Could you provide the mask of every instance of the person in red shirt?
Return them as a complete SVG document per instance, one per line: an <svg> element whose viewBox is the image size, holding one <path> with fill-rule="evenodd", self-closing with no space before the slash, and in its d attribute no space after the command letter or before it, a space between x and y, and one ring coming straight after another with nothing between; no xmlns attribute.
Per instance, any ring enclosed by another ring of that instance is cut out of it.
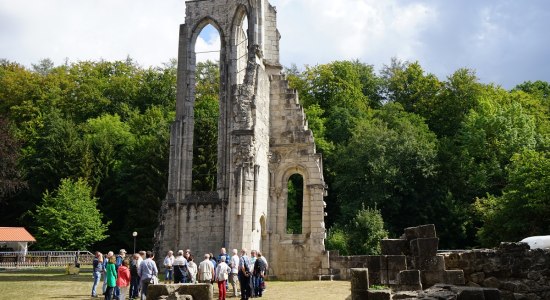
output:
<svg viewBox="0 0 550 300"><path fill-rule="evenodd" d="M130 277L129 262L126 258L118 269L117 275L116 285L120 290L120 294L119 299L125 299L125 297L128 292L129 287L130 283Z"/></svg>

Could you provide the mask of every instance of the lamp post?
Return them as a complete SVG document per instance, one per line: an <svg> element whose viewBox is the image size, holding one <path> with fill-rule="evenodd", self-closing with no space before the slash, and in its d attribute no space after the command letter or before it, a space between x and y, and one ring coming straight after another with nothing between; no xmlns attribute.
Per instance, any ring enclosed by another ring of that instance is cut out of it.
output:
<svg viewBox="0 0 550 300"><path fill-rule="evenodd" d="M136 253L136 238L138 234L135 230L132 234L132 235L134 239L134 249L133 253Z"/></svg>

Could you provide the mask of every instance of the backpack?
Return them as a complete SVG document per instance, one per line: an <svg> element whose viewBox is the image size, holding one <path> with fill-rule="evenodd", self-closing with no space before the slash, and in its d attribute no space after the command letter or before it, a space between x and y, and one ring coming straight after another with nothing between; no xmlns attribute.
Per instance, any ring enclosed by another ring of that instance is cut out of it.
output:
<svg viewBox="0 0 550 300"><path fill-rule="evenodd" d="M137 263L134 261L133 260L130 266L130 273L132 277L136 276L136 277L138 276L138 272Z"/></svg>

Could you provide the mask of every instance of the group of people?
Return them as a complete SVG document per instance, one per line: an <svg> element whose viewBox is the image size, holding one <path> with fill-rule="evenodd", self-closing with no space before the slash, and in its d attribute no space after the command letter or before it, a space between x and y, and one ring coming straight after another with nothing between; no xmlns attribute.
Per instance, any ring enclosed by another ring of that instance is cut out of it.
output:
<svg viewBox="0 0 550 300"><path fill-rule="evenodd" d="M94 282L92 288L92 297L98 297L97 288L102 277L104 278L102 290L106 300L111 300L113 299L122 300L126 299L126 295L129 295L129 299L138 299L140 296L142 300L146 299L147 289L153 278L158 278L158 270L154 258L154 254L150 251L141 251L132 255L131 257L126 257L126 250L121 249L116 256L111 250L104 256L101 252L96 251L93 263L93 274Z"/></svg>
<svg viewBox="0 0 550 300"><path fill-rule="evenodd" d="M252 250L249 257L247 249L242 249L239 256L238 249L233 249L230 257L225 248L221 248L220 253L216 258L212 253L204 254L204 260L197 265L189 249L176 251L176 257L170 249L163 261L163 266L165 270L164 283L217 283L220 300L226 299L230 283L235 297L239 297L243 300L255 297L261 297L265 287L265 278L267 274L268 264L264 256L258 251ZM127 258L125 249L121 249L116 257L111 250L105 256L97 250L93 263L93 274L94 282L92 288L92 297L98 297L97 290L101 277L104 277L103 288L103 294L107 300L125 300L128 294L130 299L146 299L148 286L152 283L156 283L158 279L158 269L154 260L154 254L150 251L141 251Z"/></svg>
<svg viewBox="0 0 550 300"><path fill-rule="evenodd" d="M163 262L165 270L165 283L208 283L212 284L216 282L218 287L220 300L226 299L229 286L231 283L234 298L239 296L243 299L248 299L254 297L262 297L263 290L265 289L265 278L268 267L267 260L263 257L259 251L252 250L249 257L246 249L242 249L239 257L237 249L233 249L231 257L227 252L225 248L221 248L220 253L216 258L212 253L204 253L204 260L197 266L189 248L186 251L178 250L176 257L170 249L167 254Z"/></svg>

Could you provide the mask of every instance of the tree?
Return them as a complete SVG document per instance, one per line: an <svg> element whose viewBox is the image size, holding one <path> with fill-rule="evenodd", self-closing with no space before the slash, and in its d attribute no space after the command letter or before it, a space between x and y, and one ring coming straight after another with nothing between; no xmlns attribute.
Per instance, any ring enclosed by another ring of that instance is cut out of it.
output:
<svg viewBox="0 0 550 300"><path fill-rule="evenodd" d="M219 67L217 63L210 61L206 62L197 64L196 81L196 96L194 112L195 125L194 129L193 154L193 189L197 191L215 191L217 180L218 123L220 114L219 105L219 96L220 80Z"/></svg>
<svg viewBox="0 0 550 300"><path fill-rule="evenodd" d="M35 228L38 245L41 249L48 250L82 250L86 249L94 243L102 240L107 237L106 233L110 222L102 223L102 215L96 206L97 198L91 197L91 189L84 180L80 179L76 181L69 179L62 179L58 188L53 194L46 191L43 196L43 201L36 209L36 211L32 214L36 223Z"/></svg>
<svg viewBox="0 0 550 300"><path fill-rule="evenodd" d="M484 223L478 232L478 237L483 245L493 246L502 241L518 241L527 236L547 234L550 229L550 197L548 193L550 186L550 157L548 152L539 152L532 150L525 150L514 155L511 163L507 170L507 179L509 183L505 188L501 196L489 195L477 199L474 205L475 210L481 217Z"/></svg>
<svg viewBox="0 0 550 300"><path fill-rule="evenodd" d="M11 131L11 127L7 119L0 115L0 204L4 202L5 198L9 195L24 187L27 184L21 179L20 172L17 162L20 155L20 143L13 135Z"/></svg>
<svg viewBox="0 0 550 300"><path fill-rule="evenodd" d="M336 151L334 163L335 180L333 187L337 192L338 201L342 214L339 218L346 219L353 218L357 210L363 206L379 208L386 220L390 220L388 226L390 232L399 232L405 227L424 222L429 215L429 211L425 210L431 194L431 180L435 177L438 167L436 159L437 149L437 142L435 136L419 116L404 111L400 104L392 103L384 106L379 111L375 111L372 117L361 121L353 130L353 135L348 144L341 147Z"/></svg>
<svg viewBox="0 0 550 300"><path fill-rule="evenodd" d="M380 242L381 240L388 237L388 232L385 228L384 222L380 210L362 207L364 208L358 210L353 219L342 227L338 225L333 226L329 231L326 248L329 250L339 250L341 255L377 255L381 253Z"/></svg>

